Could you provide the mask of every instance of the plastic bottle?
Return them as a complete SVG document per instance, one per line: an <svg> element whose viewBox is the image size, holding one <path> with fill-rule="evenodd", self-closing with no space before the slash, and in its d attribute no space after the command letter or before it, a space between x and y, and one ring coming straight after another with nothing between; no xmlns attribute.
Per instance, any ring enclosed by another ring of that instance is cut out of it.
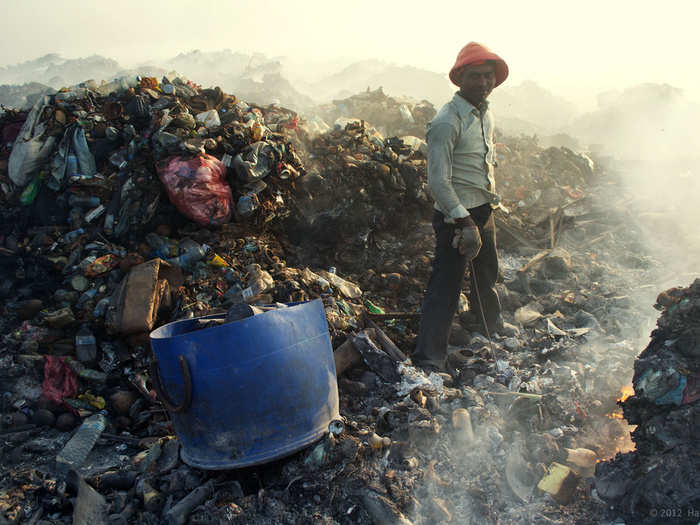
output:
<svg viewBox="0 0 700 525"><path fill-rule="evenodd" d="M364 303L367 309L367 311L373 314L383 314L385 313L383 309L373 303L368 299L367 298L364 302Z"/></svg>
<svg viewBox="0 0 700 525"><path fill-rule="evenodd" d="M86 325L83 325L76 334L75 342L76 350L76 355L79 361L84 362L93 362L96 358L97 346L95 337Z"/></svg>
<svg viewBox="0 0 700 525"><path fill-rule="evenodd" d="M345 280L337 275L335 272L330 272L320 271L319 274L334 286L346 297L352 299L356 299L362 296L362 290L355 284Z"/></svg>
<svg viewBox="0 0 700 525"><path fill-rule="evenodd" d="M59 453L56 458L56 462L59 472L66 473L71 469L75 469L81 466L94 446L99 437L105 429L106 425L106 420L103 414L96 414L86 419L78 430Z"/></svg>
<svg viewBox="0 0 700 525"><path fill-rule="evenodd" d="M25 206L29 205L33 203L40 189L42 181L42 177L39 175L37 175L22 192L19 200L21 204Z"/></svg>
<svg viewBox="0 0 700 525"><path fill-rule="evenodd" d="M68 243L71 243L75 241L82 235L86 232L83 228L79 228L77 229L67 233L63 236L63 240Z"/></svg>
<svg viewBox="0 0 700 525"><path fill-rule="evenodd" d="M305 268L302 273L302 279L307 286L315 285L319 287L323 292L332 292L329 281L328 280L313 272L307 268Z"/></svg>
<svg viewBox="0 0 700 525"><path fill-rule="evenodd" d="M97 294L97 288L90 288L81 294L79 299L76 304L77 308L81 309L85 306L87 302L95 298ZM94 342L94 336L93 339Z"/></svg>
<svg viewBox="0 0 700 525"><path fill-rule="evenodd" d="M242 293L243 289L239 283L234 282L230 288L226 291L224 295L224 299L228 302L234 302L232 303L240 302L244 302L242 298Z"/></svg>
<svg viewBox="0 0 700 525"><path fill-rule="evenodd" d="M80 273L86 274L88 268L97 260L97 256L95 255L90 255L82 259L78 265L78 269L82 272Z"/></svg>
<svg viewBox="0 0 700 525"><path fill-rule="evenodd" d="M167 241L157 234L153 232L146 235L145 239L149 246L154 249L154 254L161 258L165 258L170 255L169 251L169 245Z"/></svg>
<svg viewBox="0 0 700 525"><path fill-rule="evenodd" d="M78 159L76 155L71 153L67 156L65 161L66 169L65 173L68 178L74 177L78 174L79 170Z"/></svg>
<svg viewBox="0 0 700 525"><path fill-rule="evenodd" d="M72 208L69 213L69 224L74 228L80 228L83 223L83 214L79 208Z"/></svg>
<svg viewBox="0 0 700 525"><path fill-rule="evenodd" d="M113 233L114 225L114 214L111 212L105 216L104 226L103 227L104 232L108 235L110 235Z"/></svg>
<svg viewBox="0 0 700 525"><path fill-rule="evenodd" d="M75 373L78 377L87 381L103 384L107 381L107 374L87 367L79 361L78 361L67 356L66 361L69 366Z"/></svg>
<svg viewBox="0 0 700 525"><path fill-rule="evenodd" d="M274 278L266 271L259 270L252 275L248 287L242 291L242 295L245 301L248 302L253 300L260 295L269 291L274 287Z"/></svg>
<svg viewBox="0 0 700 525"><path fill-rule="evenodd" d="M103 317L110 303L110 297L104 297L98 301L93 311L93 315L95 318L99 318Z"/></svg>
<svg viewBox="0 0 700 525"><path fill-rule="evenodd" d="M93 208L100 205L100 198L96 196L87 196L71 195L69 199L69 204L71 207L88 208Z"/></svg>
<svg viewBox="0 0 700 525"><path fill-rule="evenodd" d="M266 271L262 270L256 265L248 270L248 286L243 289L233 287L226 293L227 299L233 302L252 302L261 295L271 290L274 286L274 278Z"/></svg>
<svg viewBox="0 0 700 525"><path fill-rule="evenodd" d="M121 170L125 168L128 164L126 151L120 150L110 155L109 160L111 164Z"/></svg>
<svg viewBox="0 0 700 525"><path fill-rule="evenodd" d="M192 247L177 257L172 258L165 260L169 263L181 267L187 267L196 262L204 258L209 248L206 244L196 247Z"/></svg>
<svg viewBox="0 0 700 525"><path fill-rule="evenodd" d="M259 202L257 196L253 194L245 194L239 198L236 207L237 212L242 216L246 217L253 213L259 206Z"/></svg>
<svg viewBox="0 0 700 525"><path fill-rule="evenodd" d="M104 205L101 204L89 212L85 215L85 221L89 223L93 220L101 215L105 210L106 209Z"/></svg>

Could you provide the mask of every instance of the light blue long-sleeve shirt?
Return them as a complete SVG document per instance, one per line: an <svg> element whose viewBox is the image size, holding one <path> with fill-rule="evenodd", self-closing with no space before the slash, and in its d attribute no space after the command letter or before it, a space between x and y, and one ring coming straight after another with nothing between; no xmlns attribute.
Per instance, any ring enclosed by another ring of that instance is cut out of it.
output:
<svg viewBox="0 0 700 525"><path fill-rule="evenodd" d="M427 133L428 155L427 169L429 189L435 201L435 207L445 215L447 223L470 214L466 210L488 203L497 206L501 200L495 192L495 182L493 176L495 160L493 137L494 119L486 101L478 108L456 93L452 100L446 104L429 124Z"/></svg>

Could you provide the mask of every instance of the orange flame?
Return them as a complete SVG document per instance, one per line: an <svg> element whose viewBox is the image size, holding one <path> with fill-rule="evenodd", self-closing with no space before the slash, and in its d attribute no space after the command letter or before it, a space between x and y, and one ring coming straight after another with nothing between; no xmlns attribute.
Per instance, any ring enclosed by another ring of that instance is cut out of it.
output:
<svg viewBox="0 0 700 525"><path fill-rule="evenodd" d="M616 400L623 403L626 400L630 397L634 395L634 389L632 385L630 384L631 385L626 385L621 388L621 397Z"/></svg>
<svg viewBox="0 0 700 525"><path fill-rule="evenodd" d="M606 413L606 417L610 418L611 419L624 419L624 417L622 413L617 412L613 412L611 413Z"/></svg>

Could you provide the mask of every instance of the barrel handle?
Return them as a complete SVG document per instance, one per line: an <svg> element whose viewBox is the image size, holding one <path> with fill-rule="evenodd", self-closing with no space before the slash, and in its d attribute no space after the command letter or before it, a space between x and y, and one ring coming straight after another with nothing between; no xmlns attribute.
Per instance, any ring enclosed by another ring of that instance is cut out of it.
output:
<svg viewBox="0 0 700 525"><path fill-rule="evenodd" d="M172 401L170 397L166 392L162 384L157 358L154 356L151 362L151 376L154 390L160 400L171 413L181 413L186 411L191 407L192 393L192 385L190 369L183 355L180 355L178 359L183 378L184 386L184 393L181 405L175 405Z"/></svg>

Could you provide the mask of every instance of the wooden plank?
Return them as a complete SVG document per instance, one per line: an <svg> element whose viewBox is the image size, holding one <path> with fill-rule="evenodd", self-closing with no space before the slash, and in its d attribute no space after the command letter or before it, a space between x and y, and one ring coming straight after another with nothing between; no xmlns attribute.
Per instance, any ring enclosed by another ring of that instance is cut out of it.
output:
<svg viewBox="0 0 700 525"><path fill-rule="evenodd" d="M376 323L368 318L366 323L373 329L373 333L370 334L373 339L380 344L385 353L398 362L404 362L408 357L402 352Z"/></svg>
<svg viewBox="0 0 700 525"><path fill-rule="evenodd" d="M339 377L347 370L356 366L362 362L362 357L361 355L354 346L352 342L352 333L346 341L339 346L333 353L336 371L336 376Z"/></svg>
<svg viewBox="0 0 700 525"><path fill-rule="evenodd" d="M517 271L520 273L524 273L526 272L541 262L545 257L551 253L552 249L548 249L541 251L534 256L524 265Z"/></svg>

